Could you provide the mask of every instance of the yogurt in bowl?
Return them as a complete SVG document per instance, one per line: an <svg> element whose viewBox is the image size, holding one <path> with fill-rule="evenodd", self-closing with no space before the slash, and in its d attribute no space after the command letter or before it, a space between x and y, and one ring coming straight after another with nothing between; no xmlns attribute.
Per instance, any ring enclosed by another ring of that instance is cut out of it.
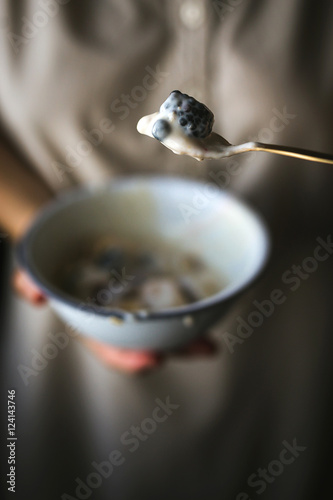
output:
<svg viewBox="0 0 333 500"><path fill-rule="evenodd" d="M99 188L77 190L55 201L41 213L18 245L18 257L20 264L48 297L50 305L72 329L100 341L124 348L165 351L178 348L206 333L208 328L221 318L237 295L255 279L263 268L269 252L269 238L266 228L258 215L232 195L216 188L216 194L204 208L195 208L191 217L184 216L184 207L193 207L197 194L205 188L205 183L170 177L130 177L113 181L110 185ZM82 251L87 265L102 257L95 248L102 248L106 241L127 252L127 257L117 270L119 281L110 283L115 265L111 258L110 280L103 275L99 288L83 290L83 295L63 286L58 278L79 261L78 250ZM103 303L102 297L113 294L122 287L125 291L135 279L146 285L145 303L123 301ZM160 260L160 267L151 268L135 260L146 253ZM192 279L191 292L197 287L196 294L190 300L183 287L175 291L174 283L183 282ZM156 272L159 279L160 290L156 289ZM186 269L186 258L191 261L190 269ZM203 280L200 286L194 276ZM173 297L169 302L169 291Z"/></svg>

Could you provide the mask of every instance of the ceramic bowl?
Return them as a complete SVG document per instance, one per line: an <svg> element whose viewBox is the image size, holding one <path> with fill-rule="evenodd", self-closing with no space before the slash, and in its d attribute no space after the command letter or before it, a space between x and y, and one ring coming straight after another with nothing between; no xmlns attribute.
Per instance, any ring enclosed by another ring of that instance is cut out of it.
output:
<svg viewBox="0 0 333 500"><path fill-rule="evenodd" d="M269 236L261 218L250 208L231 194L218 188L216 184L163 176L157 177L136 177L120 178L101 188L79 189L60 197L41 212L18 245L18 262L47 296L50 305L64 321L72 333L76 332L115 346L134 349L171 350L185 345L197 337L206 333L208 328L223 316L232 302L258 275L263 268L269 252ZM205 260L214 271L221 287L218 293L197 302L156 312L139 311L132 313L120 309L108 310L78 300L65 294L54 283L55 272L62 266L75 244L85 238L94 240L105 234L113 234L147 246L148 242L172 245L181 251L195 253Z"/></svg>

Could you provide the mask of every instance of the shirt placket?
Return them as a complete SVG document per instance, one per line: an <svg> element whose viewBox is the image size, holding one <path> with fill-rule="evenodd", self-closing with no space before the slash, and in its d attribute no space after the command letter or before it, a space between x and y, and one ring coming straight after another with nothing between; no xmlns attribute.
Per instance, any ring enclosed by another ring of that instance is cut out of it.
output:
<svg viewBox="0 0 333 500"><path fill-rule="evenodd" d="M173 22L175 23L176 51L176 69L178 76L178 81L180 81L182 86L181 90L192 95L197 99L203 101L207 100L209 87L208 86L207 66L208 60L207 54L210 17L209 2L205 0L174 0L172 8Z"/></svg>

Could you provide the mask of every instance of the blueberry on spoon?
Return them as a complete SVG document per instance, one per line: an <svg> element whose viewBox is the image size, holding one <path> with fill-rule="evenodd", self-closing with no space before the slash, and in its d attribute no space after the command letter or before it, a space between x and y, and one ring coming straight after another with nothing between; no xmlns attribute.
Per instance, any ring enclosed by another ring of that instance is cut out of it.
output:
<svg viewBox="0 0 333 500"><path fill-rule="evenodd" d="M188 95L175 89L161 106L159 112L141 118L137 125L137 130L141 133L158 139L163 145L180 155L188 155L200 161L204 159L220 159L251 151L261 151L329 164L333 165L333 155L294 147L277 145L250 141L242 144L232 145L223 137L213 132L214 115L206 106Z"/></svg>

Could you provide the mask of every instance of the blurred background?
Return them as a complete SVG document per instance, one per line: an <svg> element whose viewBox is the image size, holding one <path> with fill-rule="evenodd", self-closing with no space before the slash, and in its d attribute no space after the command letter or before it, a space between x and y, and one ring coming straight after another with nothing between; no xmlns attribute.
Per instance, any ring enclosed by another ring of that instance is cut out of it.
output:
<svg viewBox="0 0 333 500"><path fill-rule="evenodd" d="M147 0L1 0L0 5L0 134L0 288L3 443L7 438L7 390L16 390L16 498L56 499L80 498L130 500L175 498L244 500L263 499L305 500L330 496L332 404L332 205L333 167L261 153L248 153L230 160L199 162L187 157L177 157L157 142L136 133L137 119L156 110L173 89L180 89L206 104L215 112L215 130L235 144L251 140L301 147L332 154L333 110L333 3L323 0L317 3L293 0L174 0L154 2ZM134 373L126 373L75 338L53 357L46 358L47 346L67 330L47 304L37 307L31 303L44 300L21 279L13 290L14 248L40 210L51 200L76 187L101 185L118 176L129 176L135 173L179 176L204 180L236 194L255 208L267 223L272 239L272 254L266 270L255 284L234 302L229 312L208 336L217 347L217 353L169 357L155 369ZM271 300L273 290L280 290L285 298L259 326L251 326L248 319L263 301ZM3 444L2 481L6 498L13 494L7 490L8 448ZM248 337L240 337L240 324L248 324ZM159 423L151 415L168 415Z"/></svg>

